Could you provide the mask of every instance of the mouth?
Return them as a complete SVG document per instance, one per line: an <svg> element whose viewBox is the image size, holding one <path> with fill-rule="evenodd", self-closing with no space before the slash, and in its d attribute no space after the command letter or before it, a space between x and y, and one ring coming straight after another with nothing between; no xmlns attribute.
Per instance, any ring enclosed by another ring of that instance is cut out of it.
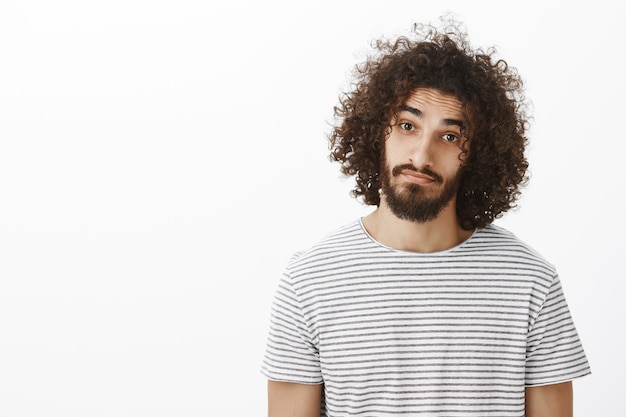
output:
<svg viewBox="0 0 626 417"><path fill-rule="evenodd" d="M418 172L411 170L405 169L399 174L403 177L410 182L421 185L426 185L435 183L439 182L436 179L429 175L424 173Z"/></svg>

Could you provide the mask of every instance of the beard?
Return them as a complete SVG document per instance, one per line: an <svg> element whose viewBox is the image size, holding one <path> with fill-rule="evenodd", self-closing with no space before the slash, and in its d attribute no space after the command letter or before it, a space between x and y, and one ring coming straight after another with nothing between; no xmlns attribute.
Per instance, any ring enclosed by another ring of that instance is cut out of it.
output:
<svg viewBox="0 0 626 417"><path fill-rule="evenodd" d="M392 213L401 219L421 223L425 223L437 218L456 195L460 184L462 170L458 171L453 177L445 178L427 168L418 170L411 164L400 165L391 169L386 162L381 175L381 187L384 198ZM398 184L394 181L404 170L410 170L422 173L433 178L435 183L425 187L416 183Z"/></svg>

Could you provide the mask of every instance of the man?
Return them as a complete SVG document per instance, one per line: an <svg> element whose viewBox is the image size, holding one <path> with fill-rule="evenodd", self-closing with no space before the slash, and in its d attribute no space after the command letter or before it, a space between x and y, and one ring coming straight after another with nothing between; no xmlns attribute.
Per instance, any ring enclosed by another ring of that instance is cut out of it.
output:
<svg viewBox="0 0 626 417"><path fill-rule="evenodd" d="M572 415L572 380L591 372L567 306L556 269L529 246L492 221L514 206L526 179L525 134L528 124L522 80L504 61L494 59L494 51L471 50L461 26L453 22L440 31L430 26L414 25L417 41L407 37L375 43L379 53L357 67L355 89L343 96L335 111L340 121L329 135L332 159L341 163L343 173L357 179L353 194L377 208L367 216L334 231L308 250L295 255L289 262L275 296L263 372L268 378L269 417L368 416L432 416L563 417Z"/></svg>

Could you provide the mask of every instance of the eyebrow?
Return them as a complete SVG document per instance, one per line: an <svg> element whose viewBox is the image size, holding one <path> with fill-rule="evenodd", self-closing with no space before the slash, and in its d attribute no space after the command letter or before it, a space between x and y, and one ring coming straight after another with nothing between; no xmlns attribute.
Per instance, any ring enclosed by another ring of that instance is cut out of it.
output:
<svg viewBox="0 0 626 417"><path fill-rule="evenodd" d="M411 113L417 117L422 119L423 115L422 110L403 104L405 105L400 106L399 111L406 111ZM463 128L465 125L462 120L454 119L443 119L443 126L458 126Z"/></svg>

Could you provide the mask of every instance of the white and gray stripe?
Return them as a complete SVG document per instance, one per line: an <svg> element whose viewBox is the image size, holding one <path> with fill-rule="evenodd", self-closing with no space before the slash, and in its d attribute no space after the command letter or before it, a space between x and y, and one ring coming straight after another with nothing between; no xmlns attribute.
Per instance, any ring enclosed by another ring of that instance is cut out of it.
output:
<svg viewBox="0 0 626 417"><path fill-rule="evenodd" d="M492 225L477 231L464 243L448 250L434 253L414 253L385 247L369 236L359 220L331 234L309 250L295 255L288 264L275 296L263 372L269 379L314 384L324 383L326 415L330 417L354 415L367 416L421 415L426 416L524 416L524 387L562 382L588 374L590 369L568 308L555 268L532 249L503 228Z"/></svg>

